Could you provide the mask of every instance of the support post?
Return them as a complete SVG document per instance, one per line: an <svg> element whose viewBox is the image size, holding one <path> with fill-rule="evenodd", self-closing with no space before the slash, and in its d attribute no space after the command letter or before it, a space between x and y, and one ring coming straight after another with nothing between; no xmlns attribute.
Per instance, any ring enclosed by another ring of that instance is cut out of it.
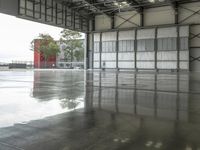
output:
<svg viewBox="0 0 200 150"><path fill-rule="evenodd" d="M95 31L95 16L93 14L92 21L92 29L90 30Z"/></svg>
<svg viewBox="0 0 200 150"><path fill-rule="evenodd" d="M144 24L144 8L142 6L139 11L140 11L140 26L142 26L143 28Z"/></svg>
<svg viewBox="0 0 200 150"><path fill-rule="evenodd" d="M157 62L158 62L157 58L158 44L157 37L158 29L156 26L155 31L155 36L154 43L155 55L155 59L154 57L155 61L155 67L156 73L158 71Z"/></svg>
<svg viewBox="0 0 200 150"><path fill-rule="evenodd" d="M116 69L119 70L119 61L118 57L119 51L119 31L117 31L116 37L117 35L116 40Z"/></svg>
<svg viewBox="0 0 200 150"><path fill-rule="evenodd" d="M86 33L86 52L85 56L86 54L85 63L85 68L86 70L90 68L90 60L91 62L90 57L90 49L88 48L90 48L89 44L90 44L89 40L90 42L89 33Z"/></svg>
<svg viewBox="0 0 200 150"><path fill-rule="evenodd" d="M179 29L180 29L178 25L177 27L177 72L179 72L180 68L180 36Z"/></svg>
<svg viewBox="0 0 200 150"><path fill-rule="evenodd" d="M114 12L111 17L111 29L114 29L115 27L115 17Z"/></svg>
<svg viewBox="0 0 200 150"><path fill-rule="evenodd" d="M179 17L178 6L178 2L176 2L175 1L174 6L175 20L175 24L179 24Z"/></svg>
<svg viewBox="0 0 200 150"><path fill-rule="evenodd" d="M135 71L137 71L137 28L135 31L135 35L134 48L134 59Z"/></svg>
<svg viewBox="0 0 200 150"><path fill-rule="evenodd" d="M99 63L99 68L102 69L102 31L100 34L100 50L99 48L100 54L100 62L99 60L100 65Z"/></svg>

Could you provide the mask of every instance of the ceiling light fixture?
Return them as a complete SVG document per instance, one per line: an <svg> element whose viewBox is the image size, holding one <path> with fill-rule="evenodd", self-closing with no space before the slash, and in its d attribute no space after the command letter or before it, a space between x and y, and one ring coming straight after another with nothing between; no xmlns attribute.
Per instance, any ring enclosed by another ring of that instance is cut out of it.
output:
<svg viewBox="0 0 200 150"><path fill-rule="evenodd" d="M154 3L155 3L155 0L149 0L149 2Z"/></svg>

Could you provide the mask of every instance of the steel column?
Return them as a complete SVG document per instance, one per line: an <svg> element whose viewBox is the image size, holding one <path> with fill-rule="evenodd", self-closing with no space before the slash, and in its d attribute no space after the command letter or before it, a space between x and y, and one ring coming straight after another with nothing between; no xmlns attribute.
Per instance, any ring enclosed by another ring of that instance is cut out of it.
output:
<svg viewBox="0 0 200 150"><path fill-rule="evenodd" d="M177 29L177 71L181 70L180 69L180 35L179 31L180 29L178 25L176 29Z"/></svg>
<svg viewBox="0 0 200 150"><path fill-rule="evenodd" d="M119 52L119 31L117 31L116 37L117 35L116 40L116 69L119 70L119 60L118 56Z"/></svg>
<svg viewBox="0 0 200 150"><path fill-rule="evenodd" d="M155 60L155 70L158 71L157 63L158 63L157 57L158 47L158 40L157 39L158 29L156 26L155 31L155 37L154 42L155 56L154 60L155 58L154 62Z"/></svg>
<svg viewBox="0 0 200 150"><path fill-rule="evenodd" d="M134 63L136 72L137 70L137 28L135 31L135 35L134 48L134 58L135 56L134 60L135 62Z"/></svg>
<svg viewBox="0 0 200 150"><path fill-rule="evenodd" d="M142 6L140 9L140 26L142 26L143 28L144 24L144 8Z"/></svg>
<svg viewBox="0 0 200 150"><path fill-rule="evenodd" d="M100 55L100 59L99 64L100 62L99 67L101 70L102 68L102 31L100 34L100 44L99 42L100 50L99 48Z"/></svg>
<svg viewBox="0 0 200 150"><path fill-rule="evenodd" d="M93 61L91 60L90 59L90 45L89 47L90 41L90 37L89 33L86 33L86 58L85 62L86 60L85 66L86 64L85 69L89 69L90 67L90 61Z"/></svg>

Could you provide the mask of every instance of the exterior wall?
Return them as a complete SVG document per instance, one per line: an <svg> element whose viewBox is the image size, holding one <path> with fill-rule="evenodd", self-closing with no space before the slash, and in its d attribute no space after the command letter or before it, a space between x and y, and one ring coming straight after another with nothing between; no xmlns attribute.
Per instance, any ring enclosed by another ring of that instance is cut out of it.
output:
<svg viewBox="0 0 200 150"><path fill-rule="evenodd" d="M117 58L116 51L116 44L117 32L105 32L107 33L102 33L102 47L101 60L101 64L102 68L116 68L116 56Z"/></svg>
<svg viewBox="0 0 200 150"><path fill-rule="evenodd" d="M179 9L180 16L179 17L179 22L183 23L192 24L197 24L195 25L191 25L190 28L190 39L189 43L190 51L190 69L191 71L200 72L200 37L199 35L200 31L200 17L199 13L193 14L195 12L200 10L200 2L196 2L198 3L193 3L181 5ZM187 17L190 16L192 17Z"/></svg>
<svg viewBox="0 0 200 150"><path fill-rule="evenodd" d="M171 70L189 70L189 49L188 45L189 37L189 26L170 26L172 27L153 28L132 30L113 32L109 32L95 33L94 36L94 68L102 69L103 68L128 69L151 69L162 70L162 69L166 70L170 69Z"/></svg>
<svg viewBox="0 0 200 150"><path fill-rule="evenodd" d="M43 54L38 51L38 49L40 46L40 40L37 40L37 38L34 42L34 68L54 68L56 64L56 56L53 56L49 57L49 58L46 63L43 55Z"/></svg>
<svg viewBox="0 0 200 150"><path fill-rule="evenodd" d="M135 11L130 11L132 12L125 12L117 13L115 16L115 28L125 28L136 27L140 25L140 14ZM125 20L129 19L128 21L124 22Z"/></svg>
<svg viewBox="0 0 200 150"><path fill-rule="evenodd" d="M170 6L165 6L167 7L162 7L154 8L146 9L144 12L144 25L147 26L156 25L173 24L175 19L174 15L174 11L172 7Z"/></svg>
<svg viewBox="0 0 200 150"><path fill-rule="evenodd" d="M111 29L111 20L108 16L104 15L98 15L100 16L96 16L95 19L95 30L102 30Z"/></svg>
<svg viewBox="0 0 200 150"><path fill-rule="evenodd" d="M190 3L182 4L178 6L178 24L183 25L189 24L192 25L187 30L187 35L181 35L185 31L178 31L175 27L173 33L180 32L180 40L177 41L177 51L170 52L162 51L158 51L158 54L156 55L152 53L139 54L139 52L135 57L135 54L133 53L120 54L120 51L117 58L119 59L118 66L120 68L125 68L127 65L130 68L141 68L145 66L145 68L152 68L157 67L161 69L166 68L167 63L170 69L175 68L186 69L186 71L189 67L191 71L200 71L200 35L199 37L200 29L200 16L198 11L200 10L200 2L194 2ZM144 27L155 26L163 28L165 25L176 26L175 21L176 20L175 15L176 14L172 6L166 6L154 8L144 9ZM127 12L120 12L115 15L114 20L114 26L116 30L120 33L122 29L128 30L128 28L134 28L139 30L141 26L141 15L133 11ZM96 23L96 31L103 31L111 29L111 20L107 17L101 15L96 17L95 21ZM170 36L165 33L165 37L158 37L161 39L166 38L174 38L175 41L178 37L170 34ZM152 61L155 59L153 56L157 57L160 62L155 66ZM137 64L134 64L134 58L142 62L137 62ZM130 60L133 61L130 63L124 63ZM182 46L189 47L184 50ZM165 32L170 32L167 28ZM124 61L120 63L120 59ZM190 34L188 34L188 30L189 30ZM179 41L181 45L178 45ZM189 37L189 41L187 41ZM134 40L134 38L131 39ZM163 59L163 61L160 60Z"/></svg>

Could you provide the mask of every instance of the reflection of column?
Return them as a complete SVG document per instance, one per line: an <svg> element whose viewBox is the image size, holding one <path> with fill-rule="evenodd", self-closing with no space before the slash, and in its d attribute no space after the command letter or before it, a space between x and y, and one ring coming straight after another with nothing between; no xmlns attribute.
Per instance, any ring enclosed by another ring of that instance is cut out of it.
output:
<svg viewBox="0 0 200 150"><path fill-rule="evenodd" d="M115 85L116 83L115 88L115 104L116 112L118 113L119 112L118 103L118 77L119 75L117 70L116 75L116 81Z"/></svg>
<svg viewBox="0 0 200 150"><path fill-rule="evenodd" d="M84 78L85 84L85 111L87 112L91 112L93 109L93 73L92 73L85 71L85 80Z"/></svg>
<svg viewBox="0 0 200 150"><path fill-rule="evenodd" d="M135 72L134 77L134 114L137 114L137 72Z"/></svg>
<svg viewBox="0 0 200 150"><path fill-rule="evenodd" d="M176 97L177 95L176 100L176 119L179 120L179 110L180 108L179 109L180 97L180 93L179 95L180 89L180 83L179 85L180 79L180 75L178 71L177 76L177 93Z"/></svg>
<svg viewBox="0 0 200 150"><path fill-rule="evenodd" d="M101 109L102 95L101 84L102 86L102 73L100 70L99 75L99 84L98 91L99 89L98 95L99 93L98 98L99 102L98 103L99 107L98 105L99 109Z"/></svg>
<svg viewBox="0 0 200 150"><path fill-rule="evenodd" d="M155 73L154 82L154 116L157 117L157 73Z"/></svg>

